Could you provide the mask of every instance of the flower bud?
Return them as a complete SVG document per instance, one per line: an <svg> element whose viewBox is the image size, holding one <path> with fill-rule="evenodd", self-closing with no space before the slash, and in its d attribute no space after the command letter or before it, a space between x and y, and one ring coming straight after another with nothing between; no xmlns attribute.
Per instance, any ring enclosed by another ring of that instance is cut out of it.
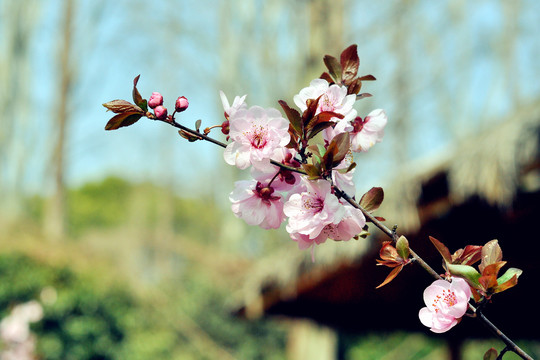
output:
<svg viewBox="0 0 540 360"><path fill-rule="evenodd" d="M224 135L228 135L230 131L230 124L228 120L227 120L223 122L221 126L221 131Z"/></svg>
<svg viewBox="0 0 540 360"><path fill-rule="evenodd" d="M187 98L186 98L183 96L177 98L175 105L175 109L177 112L181 112L186 110L188 108L189 104Z"/></svg>
<svg viewBox="0 0 540 360"><path fill-rule="evenodd" d="M165 120L167 117L167 110L164 106L160 105L155 107L154 112L157 119L161 120Z"/></svg>
<svg viewBox="0 0 540 360"><path fill-rule="evenodd" d="M158 92L153 92L149 100L148 101L148 106L153 109L163 104L163 99L162 95Z"/></svg>

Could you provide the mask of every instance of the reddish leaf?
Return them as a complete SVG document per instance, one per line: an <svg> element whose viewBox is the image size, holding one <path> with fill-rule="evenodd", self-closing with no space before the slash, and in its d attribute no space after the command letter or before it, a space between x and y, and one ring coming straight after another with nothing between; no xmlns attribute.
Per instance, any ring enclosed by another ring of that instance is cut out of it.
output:
<svg viewBox="0 0 540 360"><path fill-rule="evenodd" d="M497 285L497 281L496 277L492 275L487 275L489 276L481 276L478 280L479 283L486 292L489 293L494 292L492 291Z"/></svg>
<svg viewBox="0 0 540 360"><path fill-rule="evenodd" d="M145 111L145 112L148 111L147 102L147 100L143 99L136 86L141 75L137 75L134 80L134 84L132 92L132 95L134 103Z"/></svg>
<svg viewBox="0 0 540 360"><path fill-rule="evenodd" d="M297 135L301 135L303 134L302 121L300 113L295 109L289 107L287 103L283 100L279 100L278 103L280 104L284 111L292 127L292 128Z"/></svg>
<svg viewBox="0 0 540 360"><path fill-rule="evenodd" d="M114 130L123 127L131 125L138 121L142 116L139 112L125 112L114 116L114 117L109 120L105 127L105 130Z"/></svg>
<svg viewBox="0 0 540 360"><path fill-rule="evenodd" d="M498 353L496 349L492 348L491 348L484 354L483 359L484 360L497 360L498 356Z"/></svg>
<svg viewBox="0 0 540 360"><path fill-rule="evenodd" d="M329 84L335 83L335 80L333 79L332 78L327 72L323 72L325 73L322 73L320 77L318 78L326 80Z"/></svg>
<svg viewBox="0 0 540 360"><path fill-rule="evenodd" d="M317 124L331 121L334 125L335 124L335 120L333 120L334 118L341 119L345 116L344 115L337 113L324 111L309 119L309 121L304 122L305 126L305 132L311 135L307 137L309 139L314 137L313 132L313 130Z"/></svg>
<svg viewBox="0 0 540 360"><path fill-rule="evenodd" d="M110 110L114 113L123 113L130 112L144 114L144 112L140 107L129 102L124 100L114 100L103 104L101 104L105 107L109 110Z"/></svg>
<svg viewBox="0 0 540 360"><path fill-rule="evenodd" d="M342 70L342 81L345 85L349 85L353 81L357 75L359 64L359 58L357 52L357 45L352 45L345 49L342 53L340 59Z"/></svg>
<svg viewBox="0 0 540 360"><path fill-rule="evenodd" d="M372 212L378 209L384 199L384 190L380 187L373 187L361 197L359 204L363 209L369 212Z"/></svg>
<svg viewBox="0 0 540 360"><path fill-rule="evenodd" d="M503 282L500 282L500 278L497 280L498 284L494 289L494 293L498 293L506 290L516 285L517 285L518 278L520 274L514 274L511 278Z"/></svg>
<svg viewBox="0 0 540 360"><path fill-rule="evenodd" d="M339 165L343 160L349 151L350 149L350 136L349 132L345 132L337 135L333 138L330 145L334 143L336 144L336 150L333 154L333 161L331 164L331 168Z"/></svg>
<svg viewBox="0 0 540 360"><path fill-rule="evenodd" d="M347 93L348 95L353 94L358 94L361 89L362 85L362 82L357 78L356 77L348 86Z"/></svg>
<svg viewBox="0 0 540 360"><path fill-rule="evenodd" d="M387 284L393 280L401 271L403 269L404 265L399 265L401 266L396 267L393 269L382 283L375 288L379 288Z"/></svg>
<svg viewBox="0 0 540 360"><path fill-rule="evenodd" d="M303 112L302 116L302 120L304 125L304 129L306 128L309 123L315 116L315 114L317 110L319 101L322 95L315 99L308 99L306 103L307 107L305 111Z"/></svg>
<svg viewBox="0 0 540 360"><path fill-rule="evenodd" d="M429 237L429 238L433 244L447 263L452 263L452 257L447 247L441 242L435 238L430 236Z"/></svg>
<svg viewBox="0 0 540 360"><path fill-rule="evenodd" d="M321 178L320 169L315 166L316 165L310 164L302 164L302 167L306 172L308 176L308 179L313 180Z"/></svg>
<svg viewBox="0 0 540 360"><path fill-rule="evenodd" d="M391 241L384 241L382 245L380 252L379 250L379 255L381 259L395 262L399 255L396 248L393 246Z"/></svg>
<svg viewBox="0 0 540 360"><path fill-rule="evenodd" d="M506 263L506 261L498 261L498 262L491 264L487 266L483 269L482 274L484 276L493 276L497 277L500 270Z"/></svg>
<svg viewBox="0 0 540 360"><path fill-rule="evenodd" d="M491 240L483 246L481 254L481 263L479 266L480 271L483 272L484 268L489 265L497 262L502 260L502 251L499 245L497 240Z"/></svg>
<svg viewBox="0 0 540 360"><path fill-rule="evenodd" d="M455 252L452 256L452 263L457 264L472 265L481 259L482 246L472 245L467 245L464 249L460 249Z"/></svg>
<svg viewBox="0 0 540 360"><path fill-rule="evenodd" d="M359 80L364 81L373 81L377 79L372 75L365 75L363 76L358 78Z"/></svg>
<svg viewBox="0 0 540 360"><path fill-rule="evenodd" d="M329 73L333 78L336 81L340 81L342 74L342 67L340 63L335 57L329 55L325 55L323 59L324 62L329 71Z"/></svg>

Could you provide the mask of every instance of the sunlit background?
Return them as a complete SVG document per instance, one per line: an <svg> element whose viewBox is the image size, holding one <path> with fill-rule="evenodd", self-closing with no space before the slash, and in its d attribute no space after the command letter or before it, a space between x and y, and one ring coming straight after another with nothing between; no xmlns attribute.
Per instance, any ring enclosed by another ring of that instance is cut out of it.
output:
<svg viewBox="0 0 540 360"><path fill-rule="evenodd" d="M355 106L362 117L377 107L386 110L389 120L384 141L357 158L356 182L359 195L374 186L384 186L389 199L409 196L400 180L446 167L456 153L483 140L511 119L539 115L527 124L536 132L540 123L540 3L535 0L505 1L466 1L238 0L160 1L118 0L0 0L0 317L7 318L17 305L37 300L44 311L32 325L31 343L40 359L477 359L491 346L503 348L496 340L464 341L459 356L443 336L431 337L428 329L383 331L362 326L348 331L299 316L265 315L266 305L255 306L276 277L280 287L288 277L271 275L295 267L292 279L310 267L329 272L340 262L340 256L326 257L343 243L324 244L315 252L322 265L312 264L310 254L297 249L284 230L266 231L249 227L229 211L228 195L235 181L250 175L225 165L221 148L202 142L188 143L171 127L144 119L130 127L108 132L103 129L111 115L101 104L114 99L130 100L134 77L140 74L138 88L144 98L161 91L170 110L178 96L187 96L190 106L177 120L190 127L200 118L204 128L224 121L219 89L230 97L247 94L247 104L277 108L280 98L292 104L293 95L324 71L323 55L337 55L350 44L358 44L360 75L373 74L378 81L364 83L361 91L373 94ZM508 208L519 192L538 192L537 141L522 162L515 157L481 175L495 179L508 168L519 168L519 176L500 188L474 190L496 209ZM379 214L413 232L423 227L421 217L408 228L405 210ZM540 355L539 335L531 334L522 345L534 356ZM296 254L296 265L282 266L270 260L284 252ZM520 151L505 151L510 141L510 133L489 144L509 155ZM418 307L403 310L416 314L423 305L421 293L404 295ZM457 197L476 196L453 189ZM359 253L368 245L356 243ZM223 141L220 131L210 134ZM387 270L378 268L381 280ZM6 342L0 351L10 351Z"/></svg>

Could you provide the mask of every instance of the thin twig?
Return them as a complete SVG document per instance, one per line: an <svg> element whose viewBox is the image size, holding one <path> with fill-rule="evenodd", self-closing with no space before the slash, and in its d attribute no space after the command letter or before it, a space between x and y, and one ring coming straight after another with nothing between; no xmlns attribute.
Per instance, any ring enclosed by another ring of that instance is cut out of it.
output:
<svg viewBox="0 0 540 360"><path fill-rule="evenodd" d="M506 346L497 359L502 359L502 355L507 351L511 351L515 353L525 360L534 360L499 329L479 310L469 303L468 307L476 316L480 320L488 327L490 331L504 342ZM334 186L337 195L345 200L352 206L362 211L367 221L372 223L387 236L395 242L397 238L396 232L390 229L360 205L343 191ZM172 121L161 120L194 136L202 140L208 141L221 147L226 148L227 144L221 142L199 132L186 127L176 122L173 117ZM437 280L443 278L415 252L409 248L412 259ZM302 174L307 175L305 171L299 168L294 168L273 160L270 160L272 164L284 169ZM149 119L156 120L154 116L149 116Z"/></svg>

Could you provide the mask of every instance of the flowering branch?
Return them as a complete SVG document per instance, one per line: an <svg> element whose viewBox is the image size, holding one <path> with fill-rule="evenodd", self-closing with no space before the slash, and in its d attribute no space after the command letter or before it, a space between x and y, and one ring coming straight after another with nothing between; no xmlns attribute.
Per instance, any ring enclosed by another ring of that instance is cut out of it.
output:
<svg viewBox="0 0 540 360"><path fill-rule="evenodd" d="M251 225L257 225L265 229L278 228L288 218L286 230L301 249L311 248L313 261L315 246L328 240L343 241L367 236L368 223L372 223L392 240L383 243L378 264L393 268L380 287L392 281L407 264L416 263L437 280L423 292L426 306L419 311L420 321L434 332L444 332L455 326L468 311L486 325L506 346L499 355L495 349L489 349L484 358L490 360L500 359L509 350L526 359L532 359L482 314L482 305L495 294L515 286L522 270L510 268L501 277L497 274L506 263L496 239L482 246L470 245L451 254L444 244L434 238L430 239L445 261L445 273L442 277L411 249L406 238L383 224L384 219L372 214L382 203L384 195L382 188L373 188L356 201L353 174L356 165L351 154L365 152L382 140L383 130L387 122L386 114L380 109L374 110L364 118L358 116L353 104L358 100L372 95L361 92L362 82L376 80L372 75L358 76L359 59L354 45L343 51L339 59L326 55L323 60L328 70L293 97L299 111L291 107L284 101L278 101L288 119L285 119L277 109L255 106L248 108L244 101L246 96L235 98L232 105L221 92L225 118L223 123L200 130L201 120L196 121L194 130L177 122L174 116L188 109L188 100L182 96L176 100L174 112L169 116L160 93L154 92L147 102L137 90L138 75L134 80L133 104L123 100L115 100L102 105L116 114L106 125L106 131L132 125L142 117L164 122L178 129L181 136L191 142L204 140L224 148L224 161L241 169L251 168L252 180L237 181L229 197L234 214ZM221 142L208 135L212 130L219 127L229 143ZM471 297L480 305L477 310L469 301ZM481 260L477 271L472 265Z"/></svg>

